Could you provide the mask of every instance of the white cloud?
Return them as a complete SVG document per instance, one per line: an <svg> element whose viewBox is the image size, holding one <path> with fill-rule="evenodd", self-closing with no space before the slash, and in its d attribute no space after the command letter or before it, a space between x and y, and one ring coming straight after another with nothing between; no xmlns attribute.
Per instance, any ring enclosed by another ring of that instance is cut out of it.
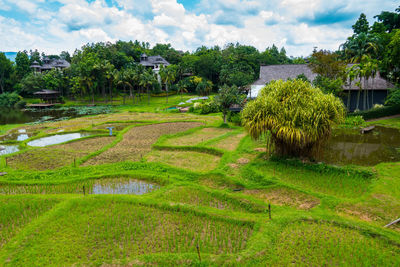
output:
<svg viewBox="0 0 400 267"><path fill-rule="evenodd" d="M229 42L253 45L261 50L274 44L280 47L285 46L289 55L308 55L315 46L326 49L336 49L351 33L349 23L353 23L358 15L358 10L363 11L371 18L382 10L394 10L397 6L394 2L385 4L377 0L365 2L358 0L347 1L343 0L334 1L320 0L272 0L267 2L263 0L200 0L198 6L189 10L175 0L113 0L111 6L104 0L87 1L83 0L0 0L0 9L22 15L12 18L0 17L0 50L14 51L34 48L51 53L57 53L63 50L73 51L88 42L124 40L137 40L151 43L170 42L174 48L185 50L192 50L202 45L211 46L217 45L222 46ZM50 10L52 5L57 2L61 4L60 8ZM337 23L332 15L338 15Z"/></svg>

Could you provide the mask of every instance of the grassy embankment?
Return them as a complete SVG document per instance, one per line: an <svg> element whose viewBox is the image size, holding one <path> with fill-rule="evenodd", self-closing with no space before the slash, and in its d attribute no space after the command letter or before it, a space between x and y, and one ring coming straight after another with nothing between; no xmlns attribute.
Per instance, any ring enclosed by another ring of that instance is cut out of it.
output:
<svg viewBox="0 0 400 267"><path fill-rule="evenodd" d="M396 226L387 229L382 226L400 216L400 163L387 163L368 168L355 166L339 168L322 164L315 165L275 159L265 160L264 143L252 141L240 127L223 125L220 117L172 113L139 113L135 111L157 111L142 105L129 112L129 106L118 108L122 112L43 124L38 134L20 143L21 151L1 158L0 171L9 173L0 177L0 265L19 266L42 265L100 265L104 264L125 265L155 264L164 265L191 265L199 263L199 251L202 265L212 265L265 266L306 265L392 266L400 264L400 235ZM144 195L101 195L85 194L96 184L119 183L137 179L157 184L160 188ZM60 132L94 131L95 135L66 143L42 148L27 147L28 141ZM104 126L119 126L113 137L108 137ZM268 203L272 208L272 219L268 214Z"/></svg>

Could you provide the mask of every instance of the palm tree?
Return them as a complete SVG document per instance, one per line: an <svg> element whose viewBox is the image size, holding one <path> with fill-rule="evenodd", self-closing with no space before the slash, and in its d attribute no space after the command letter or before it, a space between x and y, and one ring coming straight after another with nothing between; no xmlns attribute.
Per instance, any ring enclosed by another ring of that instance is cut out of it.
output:
<svg viewBox="0 0 400 267"><path fill-rule="evenodd" d="M148 104L150 104L150 94L149 87L154 85L157 81L152 70L150 68L148 71L144 71L141 75L140 81L140 85L146 88L147 93L148 97Z"/></svg>
<svg viewBox="0 0 400 267"><path fill-rule="evenodd" d="M188 92L187 89L188 85L187 84L184 80L180 80L178 83L178 93L182 94L181 95L181 101L183 98L183 93L186 92L186 93Z"/></svg>
<svg viewBox="0 0 400 267"><path fill-rule="evenodd" d="M123 103L125 106L126 100L125 102L126 94L126 89L127 85L131 90L132 85L130 84L129 77L129 70L125 69L122 69L118 72L117 77L117 85L122 85L123 87L124 92L123 95Z"/></svg>
<svg viewBox="0 0 400 267"><path fill-rule="evenodd" d="M175 65L171 65L167 67L165 67L162 65L159 73L161 77L162 82L166 85L166 103L168 103L168 85L174 82L176 78L176 70L173 66Z"/></svg>

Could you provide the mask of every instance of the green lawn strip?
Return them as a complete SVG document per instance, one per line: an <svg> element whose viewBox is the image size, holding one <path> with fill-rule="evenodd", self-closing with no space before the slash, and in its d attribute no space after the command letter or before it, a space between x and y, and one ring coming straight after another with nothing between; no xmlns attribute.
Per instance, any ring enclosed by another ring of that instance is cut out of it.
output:
<svg viewBox="0 0 400 267"><path fill-rule="evenodd" d="M56 264L95 264L110 263L114 260L120 259L124 261L143 254L162 253L181 253L194 252L195 247L198 243L202 254L228 254L237 252L246 247L246 239L251 235L254 222L221 217L200 212L181 205L175 206L160 204L150 200L118 196L97 196L76 199L72 199L65 205L53 210L44 216L41 222L36 221L36 225L32 225L6 246L0 255L1 261L7 261L11 265L22 265L34 263L39 265ZM46 251L45 256L40 252Z"/></svg>
<svg viewBox="0 0 400 267"><path fill-rule="evenodd" d="M193 181L197 180L199 174L189 171L173 167L160 163L138 162L118 162L120 163L107 164L95 166L90 166L75 168L67 167L56 170L44 171L38 171L32 172L26 171L10 170L6 176L0 176L0 183L7 184L55 184L78 181L89 179L94 177L111 176L119 174L140 175L140 174L147 175L165 177L171 180L176 179L189 181Z"/></svg>
<svg viewBox="0 0 400 267"><path fill-rule="evenodd" d="M396 117L396 118L385 119L379 120L369 121L365 123L368 125L380 125L390 127L400 128L400 117Z"/></svg>

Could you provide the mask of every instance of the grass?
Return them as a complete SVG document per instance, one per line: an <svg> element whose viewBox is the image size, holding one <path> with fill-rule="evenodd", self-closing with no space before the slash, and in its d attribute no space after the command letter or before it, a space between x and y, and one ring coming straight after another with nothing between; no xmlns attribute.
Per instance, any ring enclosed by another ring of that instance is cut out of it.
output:
<svg viewBox="0 0 400 267"><path fill-rule="evenodd" d="M228 137L218 141L217 142L210 145L210 146L221 149L229 151L234 151L238 146L243 137L245 137L245 133L239 133Z"/></svg>
<svg viewBox="0 0 400 267"><path fill-rule="evenodd" d="M400 248L393 246L383 240L372 239L354 230L341 227L327 223L315 223L306 221L292 224L287 227L279 234L274 246L272 255L266 255L267 260L264 262L268 265L281 266L295 265L310 266L316 263L320 266L396 266L400 264Z"/></svg>
<svg viewBox="0 0 400 267"><path fill-rule="evenodd" d="M22 185L6 184L0 185L0 194L6 194L10 195L19 194L125 194L125 193L142 195L141 194L147 193L159 188L159 186L151 181L145 181L133 179L129 177L102 177L97 179L86 179L82 181L58 184L44 184Z"/></svg>
<svg viewBox="0 0 400 267"><path fill-rule="evenodd" d="M31 150L24 153L20 153L10 157L7 159L8 165L15 169L26 170L45 170L54 169L73 164L80 158L88 155L100 149L113 141L114 137L97 137L95 138L89 138L69 143Z"/></svg>
<svg viewBox="0 0 400 267"><path fill-rule="evenodd" d="M185 131L191 128L200 126L202 124L195 122L177 122L175 123L170 123L158 124L134 127L124 134L122 141L117 144L113 147L104 152L99 155L88 160L84 165L93 165L123 161L138 161L151 150L151 145L156 142L161 135L175 133Z"/></svg>
<svg viewBox="0 0 400 267"><path fill-rule="evenodd" d="M312 208L320 204L320 200L314 196L292 189L284 187L273 187L266 189L253 189L245 190L244 194L253 196L261 199L268 203L272 203L276 205L291 206L299 209L303 209L307 210Z"/></svg>
<svg viewBox="0 0 400 267"><path fill-rule="evenodd" d="M322 172L290 165L283 162L266 161L262 159L259 159L251 164L249 168L245 169L244 174L249 179L259 179L258 182L274 183L276 182L324 194L332 195L340 197L358 197L370 191L371 179L364 178L360 175L344 172L336 172L327 170Z"/></svg>
<svg viewBox="0 0 400 267"><path fill-rule="evenodd" d="M163 144L165 145L176 146L193 146L201 143L206 142L214 138L216 138L231 131L231 129L219 128L204 128L200 130L190 134L167 139L167 141Z"/></svg>
<svg viewBox="0 0 400 267"><path fill-rule="evenodd" d="M165 191L160 194L160 198L174 203L181 203L193 205L198 206L207 206L218 209L227 210L231 210L245 212L264 212L267 206L260 203L255 203L248 200L246 198L219 192L217 191L210 191L202 189L192 186L193 187L184 186L180 186L169 189Z"/></svg>
<svg viewBox="0 0 400 267"><path fill-rule="evenodd" d="M176 167L194 171L202 172L206 172L214 169L217 167L221 157L205 153L194 152L186 151L159 151L155 150L146 156L147 161L152 162L162 162Z"/></svg>
<svg viewBox="0 0 400 267"><path fill-rule="evenodd" d="M84 117L65 121L22 126L34 135L29 140L14 143L20 147L20 151L10 155L0 157L0 172L6 172L0 179L0 266L133 266L144 265L167 266L285 266L289 265L312 266L399 266L400 226L382 227L400 215L400 162L384 163L372 167L350 166L346 167L274 158L266 159L264 140L252 141L241 127L222 124L221 117L164 112L165 98L152 98L151 104L129 104L114 107L115 113ZM25 146L28 141L46 136L51 133L95 130L97 135L84 139L42 148L32 148ZM113 137L106 137L108 125L116 127ZM170 104L178 102L181 97L171 97ZM390 121L390 126L396 126L396 121ZM268 210L269 204L271 208L271 219Z"/></svg>
<svg viewBox="0 0 400 267"><path fill-rule="evenodd" d="M368 120L367 125L378 125L387 126L391 127L400 128L400 117L395 117L397 118L392 118L388 119L378 120L369 121Z"/></svg>
<svg viewBox="0 0 400 267"><path fill-rule="evenodd" d="M49 210L57 204L62 199L53 198L17 196L10 197L0 196L0 250L12 237L16 236L23 227L33 220Z"/></svg>
<svg viewBox="0 0 400 267"><path fill-rule="evenodd" d="M117 199L97 198L71 200L67 205L56 211L43 222L47 227L37 226L26 232L24 238L17 241L14 245L16 249L8 247L8 265L78 265L110 263L120 260L124 263L139 255L155 253L196 253L196 246L198 243L201 253L221 254L235 253L245 248L247 241L253 230L251 225L240 222L221 220L212 220L205 216L201 216L191 213L185 213L138 205L131 201L121 201ZM53 232L57 232L57 236L54 236ZM41 251L47 251L43 255Z"/></svg>

